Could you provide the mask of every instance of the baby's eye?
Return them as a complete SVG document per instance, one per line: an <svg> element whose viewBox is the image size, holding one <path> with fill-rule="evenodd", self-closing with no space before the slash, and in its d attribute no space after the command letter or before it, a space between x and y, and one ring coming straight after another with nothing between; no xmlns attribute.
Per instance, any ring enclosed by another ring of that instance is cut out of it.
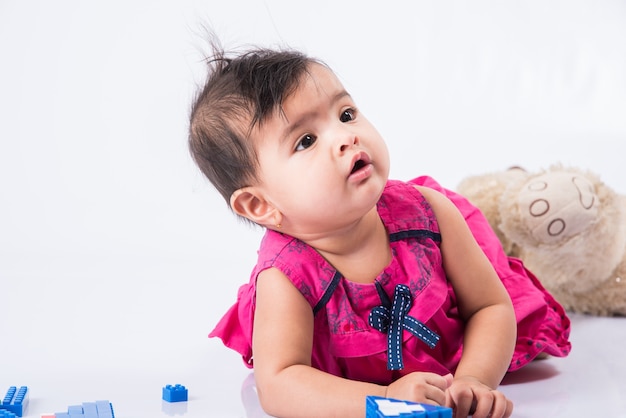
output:
<svg viewBox="0 0 626 418"><path fill-rule="evenodd" d="M351 108L350 108L343 111L340 116L340 121L345 123L354 120L356 116L356 110Z"/></svg>
<svg viewBox="0 0 626 418"><path fill-rule="evenodd" d="M301 151L310 147L315 143L316 139L315 135L310 134L306 134L300 139L296 145L295 151Z"/></svg>

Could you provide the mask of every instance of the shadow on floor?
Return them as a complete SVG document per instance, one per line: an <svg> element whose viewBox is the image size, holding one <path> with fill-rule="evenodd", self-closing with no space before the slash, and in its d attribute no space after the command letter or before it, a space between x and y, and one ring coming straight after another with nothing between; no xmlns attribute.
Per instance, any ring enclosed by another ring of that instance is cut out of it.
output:
<svg viewBox="0 0 626 418"><path fill-rule="evenodd" d="M501 383L502 385L527 383L551 378L559 374L558 370L551 364L543 360L535 360L521 369L513 372L507 373Z"/></svg>

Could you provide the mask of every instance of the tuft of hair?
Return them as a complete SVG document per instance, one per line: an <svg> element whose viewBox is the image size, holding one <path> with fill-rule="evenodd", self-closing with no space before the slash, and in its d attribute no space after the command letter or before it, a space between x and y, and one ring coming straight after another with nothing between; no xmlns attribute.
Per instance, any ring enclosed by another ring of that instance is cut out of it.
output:
<svg viewBox="0 0 626 418"><path fill-rule="evenodd" d="M287 49L274 49L255 47L242 52L227 53L218 41L214 38L209 40L213 54L205 58L208 72L205 84L198 91L191 107L188 145L192 157L199 168L228 203L233 192L257 180L258 159L250 135L254 128L282 111L282 103L297 87L303 75L307 73L309 64L320 62L298 51Z"/></svg>

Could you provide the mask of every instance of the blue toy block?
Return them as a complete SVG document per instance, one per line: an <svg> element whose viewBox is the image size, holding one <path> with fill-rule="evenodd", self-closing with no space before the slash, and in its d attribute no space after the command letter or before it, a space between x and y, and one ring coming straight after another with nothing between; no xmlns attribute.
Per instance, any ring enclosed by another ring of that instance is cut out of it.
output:
<svg viewBox="0 0 626 418"><path fill-rule="evenodd" d="M77 405L73 406L69 406L68 409L68 414L73 415L83 414L83 409L81 405Z"/></svg>
<svg viewBox="0 0 626 418"><path fill-rule="evenodd" d="M111 403L105 400L103 401L95 401L98 415L97 417L100 418L115 418L113 407Z"/></svg>
<svg viewBox="0 0 626 418"><path fill-rule="evenodd" d="M0 418L16 418L19 417L15 414L6 410L0 410Z"/></svg>
<svg viewBox="0 0 626 418"><path fill-rule="evenodd" d="M452 418L452 409L450 408L399 400L396 399L371 396L366 397L366 418L384 418L388 417L409 418Z"/></svg>
<svg viewBox="0 0 626 418"><path fill-rule="evenodd" d="M99 418L98 413L97 406L95 402L87 402L82 405L83 406L84 418Z"/></svg>
<svg viewBox="0 0 626 418"><path fill-rule="evenodd" d="M55 414L55 418L115 418L112 405L109 401L103 400L102 401L90 402L86 402L81 405L77 405L69 406L67 413L61 413L59 412Z"/></svg>
<svg viewBox="0 0 626 418"><path fill-rule="evenodd" d="M162 399L168 402L180 402L188 400L188 390L183 385L178 384L174 385L167 385L163 388L162 393Z"/></svg>
<svg viewBox="0 0 626 418"><path fill-rule="evenodd" d="M21 386L18 391L17 386L11 386L8 390L3 400L0 404L0 410L8 411L14 414L19 417L21 417L24 415L29 402L29 397L28 388L25 386Z"/></svg>

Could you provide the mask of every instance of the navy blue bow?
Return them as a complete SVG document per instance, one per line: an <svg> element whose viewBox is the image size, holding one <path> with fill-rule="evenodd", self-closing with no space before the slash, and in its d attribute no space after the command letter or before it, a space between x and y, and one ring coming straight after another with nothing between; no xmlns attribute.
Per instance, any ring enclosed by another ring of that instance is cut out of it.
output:
<svg viewBox="0 0 626 418"><path fill-rule="evenodd" d="M406 285L398 284L395 289L391 310L387 307L382 305L374 308L370 313L369 318L369 325L381 332L387 333L388 349L387 353L388 357L387 366L388 370L400 370L404 368L402 357L402 337L404 328L423 341L431 348L435 347L440 338L437 334L430 330L426 325L414 318L407 315L412 304L412 298L410 290Z"/></svg>

